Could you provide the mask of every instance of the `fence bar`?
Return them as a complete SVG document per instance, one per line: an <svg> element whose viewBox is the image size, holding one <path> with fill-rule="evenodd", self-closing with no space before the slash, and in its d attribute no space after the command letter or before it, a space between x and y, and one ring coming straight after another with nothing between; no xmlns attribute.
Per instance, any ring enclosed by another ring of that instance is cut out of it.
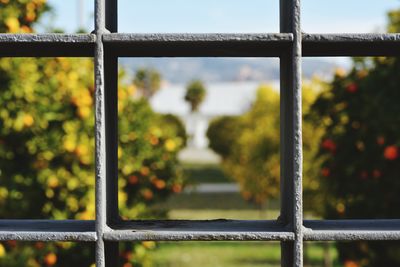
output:
<svg viewBox="0 0 400 267"><path fill-rule="evenodd" d="M106 222L106 171L106 135L105 112L105 98L104 75L104 49L102 41L102 34L106 32L105 23L105 0L95 0L95 28L96 40L94 60L95 74L95 154L96 198L96 230L97 236L95 256L96 264L97 267L105 267L105 245L103 239L103 234L106 230L107 227Z"/></svg>
<svg viewBox="0 0 400 267"><path fill-rule="evenodd" d="M274 240L294 240L294 234L290 232L276 220L221 220L202 220L198 221L186 220L162 220L142 221L138 220L130 221L123 221L112 230L106 233L104 237L106 240L123 241L153 240L156 241L190 241L194 240L211 241L226 240L235 241L257 240L261 241Z"/></svg>
<svg viewBox="0 0 400 267"><path fill-rule="evenodd" d="M282 33L293 33L293 43L291 49L286 53L281 56L281 153L281 212L280 221L288 225L295 235L295 240L292 242L281 242L281 265L285 267L292 266L303 266L303 262L302 209L302 142L301 123L302 119L301 104L301 48L302 36L300 28L300 0L280 0L280 29Z"/></svg>
<svg viewBox="0 0 400 267"><path fill-rule="evenodd" d="M263 34L167 34L127 34L121 33L113 34L103 35L103 40L106 46L118 53L118 56L143 57L211 57L278 57L282 52L287 50L290 46L293 38L292 34L281 34L277 33Z"/></svg>
<svg viewBox="0 0 400 267"><path fill-rule="evenodd" d="M291 33L245 34L146 34L113 33L102 35L105 46L121 57L129 56L133 57L168 56L191 56L196 57L205 56L260 57L277 57L289 49L294 37ZM386 34L302 34L302 53L304 57L351 56L400 56L400 34L384 33ZM0 57L93 57L96 35L92 34L0 34Z"/></svg>
<svg viewBox="0 0 400 267"><path fill-rule="evenodd" d="M302 183L302 152L301 65L302 56L400 56L400 34L302 34L300 24L300 0L280 0L280 33L250 34L118 34L117 0L95 0L95 34L0 34L0 57L40 57L61 56L94 57L95 95L95 141L96 221L64 220L0 220L0 241L12 240L29 241L65 241L96 242L96 267L118 266L118 246L120 241L163 240L168 241L203 240L213 241L226 240L235 241L258 240L269 241L274 240L281 241L281 265L285 267L294 266L303 267L303 240L316 241L400 240L400 220L306 220L303 227ZM267 57L280 56L281 99L280 106L281 128L281 214L278 221L248 221L226 220L191 221L178 220L160 221L121 221L119 217L118 200L118 56L148 57L197 56Z"/></svg>
<svg viewBox="0 0 400 267"><path fill-rule="evenodd" d="M118 57L111 51L105 47L104 67L105 71L104 77L105 81L105 112L106 134L106 157L107 161L106 184L106 195L107 202L106 204L107 214L106 218L108 226L112 227L112 225L119 221L118 192L118 108ZM105 26L108 31L112 33L117 32L118 28L117 7L117 0L105 0ZM119 254L119 242L113 242L105 241L105 266L110 267L119 266L118 258Z"/></svg>
<svg viewBox="0 0 400 267"><path fill-rule="evenodd" d="M303 34L303 56L322 56L326 57L329 56L399 56L400 52L399 48L400 42L400 34L384 33L386 34Z"/></svg>
<svg viewBox="0 0 400 267"><path fill-rule="evenodd" d="M304 240L315 241L329 241L333 240L342 241L367 240L400 240L400 220L396 219L389 220L308 220L304 221L305 230L304 231Z"/></svg>
<svg viewBox="0 0 400 267"><path fill-rule="evenodd" d="M94 51L94 47L96 36L92 34L52 34L0 34L0 57L49 57L54 56L93 57Z"/></svg>
<svg viewBox="0 0 400 267"><path fill-rule="evenodd" d="M78 241L83 242L92 241L96 241L95 222L91 220L83 221L85 220L23 220L0 220L0 241L14 240L23 241Z"/></svg>

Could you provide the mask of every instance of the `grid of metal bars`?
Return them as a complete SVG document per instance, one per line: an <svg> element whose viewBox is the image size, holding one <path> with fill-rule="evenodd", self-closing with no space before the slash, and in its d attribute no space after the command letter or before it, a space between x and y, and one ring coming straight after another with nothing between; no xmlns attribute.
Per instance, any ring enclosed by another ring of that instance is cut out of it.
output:
<svg viewBox="0 0 400 267"><path fill-rule="evenodd" d="M152 240L233 240L237 241L254 240L275 240L281 242L281 266L303 266L303 241L388 240L400 240L400 220L361 220L311 221L303 220L302 193L301 62L303 56L400 56L400 34L306 34L301 32L300 21L300 0L280 0L280 33L266 34L117 34L117 0L95 0L95 31L91 34L0 34L0 57L17 57L62 56L94 57L96 94L95 92L96 177L96 221L65 220L61 221L43 220L0 220L0 240L43 241L81 241L96 242L96 267L117 266L118 256L118 242L125 241ZM280 57L281 93L281 216L275 221L260 220L256 221L223 220L199 221L121 221L118 215L117 182L117 153L118 135L117 108L118 58L123 56L138 57L206 57Z"/></svg>

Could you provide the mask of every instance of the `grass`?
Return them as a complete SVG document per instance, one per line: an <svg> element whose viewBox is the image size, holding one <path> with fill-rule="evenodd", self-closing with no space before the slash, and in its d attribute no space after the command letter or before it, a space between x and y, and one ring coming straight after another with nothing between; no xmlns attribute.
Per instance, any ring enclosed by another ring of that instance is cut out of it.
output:
<svg viewBox="0 0 400 267"><path fill-rule="evenodd" d="M227 176L221 169L220 165L212 164L194 164L184 163L183 167L187 180L188 184L209 183L227 183L234 182L234 180Z"/></svg>
<svg viewBox="0 0 400 267"><path fill-rule="evenodd" d="M158 206L168 209L231 209L258 209L257 206L244 200L239 193L181 193L183 194L174 195L169 198L166 202L162 203L158 203ZM270 201L267 206L268 209L279 209L279 202L275 200L276 201Z"/></svg>
<svg viewBox="0 0 400 267"><path fill-rule="evenodd" d="M185 266L198 267L221 267L280 266L280 242L196 242L159 242L157 248L149 253L155 267L181 267ZM263 219L276 219L279 214L279 200L268 201L267 211L261 211L255 206L243 200L239 193L183 193L172 197L158 207L169 210L168 215L169 219L217 219L221 218L230 219L256 220ZM208 164L185 164L184 168L190 184L235 182L222 172L220 166ZM327 247L321 243L308 243L305 247L305 267L323 266L324 254L324 249L328 249L332 258L333 266L337 267L337 253L332 243Z"/></svg>
<svg viewBox="0 0 400 267"><path fill-rule="evenodd" d="M172 210L168 212L169 218L174 219L190 219L194 220L213 219L222 219L220 218L229 219L248 220L273 219L277 219L279 212L278 210L263 211L255 210L238 210L232 209L228 210L204 209L202 210Z"/></svg>
<svg viewBox="0 0 400 267"><path fill-rule="evenodd" d="M280 266L280 245L276 242L191 242L179 243L166 242L159 243L159 247L150 254L155 266L160 267L181 267L185 266L198 267L236 267L265 266ZM308 245L306 251L308 266L323 266L324 249L322 244L317 244L313 243ZM336 262L337 257L336 250L329 244L329 251L331 255L335 266L339 266Z"/></svg>

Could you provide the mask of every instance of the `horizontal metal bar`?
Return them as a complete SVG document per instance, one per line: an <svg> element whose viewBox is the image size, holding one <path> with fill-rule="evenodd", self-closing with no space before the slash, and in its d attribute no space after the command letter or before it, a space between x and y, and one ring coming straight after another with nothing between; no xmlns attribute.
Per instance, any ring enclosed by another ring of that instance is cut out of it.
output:
<svg viewBox="0 0 400 267"><path fill-rule="evenodd" d="M303 56L349 56L396 56L400 55L400 34L303 34L302 40L303 44Z"/></svg>
<svg viewBox="0 0 400 267"><path fill-rule="evenodd" d="M0 34L0 43L32 43L36 42L41 43L94 43L97 35L91 34L61 34L57 33L37 34L11 34L5 33L7 34Z"/></svg>
<svg viewBox="0 0 400 267"><path fill-rule="evenodd" d="M103 40L106 48L115 52L117 56L125 57L209 57L213 56L224 57L265 57L280 56L290 45L293 39L293 35L288 33L270 34L132 34L112 33L103 35Z"/></svg>
<svg viewBox="0 0 400 267"><path fill-rule="evenodd" d="M304 239L310 241L334 241L332 240L340 241L363 240L400 240L400 220L313 220L309 221L304 221Z"/></svg>
<svg viewBox="0 0 400 267"><path fill-rule="evenodd" d="M190 34L186 33L178 34L141 34L119 33L112 33L108 34L103 34L103 42L125 42L129 43L140 42L159 42L163 43L174 42L184 42L188 43L205 42L259 42L257 41L264 42L291 42L293 39L293 35L290 33L248 34L225 34L221 33L199 34Z"/></svg>
<svg viewBox="0 0 400 267"><path fill-rule="evenodd" d="M94 51L94 45L96 36L92 34L0 34L0 57L59 57L63 56L68 57L93 57Z"/></svg>
<svg viewBox="0 0 400 267"><path fill-rule="evenodd" d="M285 227L281 225L276 221L251 221L229 220L190 221L184 220L169 220L167 221L125 221L113 227L113 230L104 233L104 239L110 241L130 241L139 240L170 241L190 241L194 240L209 241L216 241L223 240L227 241L268 240L294 240L294 233L287 231Z"/></svg>
<svg viewBox="0 0 400 267"><path fill-rule="evenodd" d="M211 241L224 240L235 241L258 240L271 241L275 240L286 241L294 241L294 234L276 221L262 221L219 220L201 221L170 220L166 221L126 221L114 226L114 230L104 232L104 239L110 241L123 241L146 240L185 241L196 240ZM400 220L305 220L304 225L304 241L344 241L367 240L400 240ZM96 241L96 234L94 228L94 221L62 220L0 220L0 241L12 240L25 241Z"/></svg>
<svg viewBox="0 0 400 267"><path fill-rule="evenodd" d="M12 240L25 241L96 241L96 237L94 221L70 220L0 220L0 241Z"/></svg>
<svg viewBox="0 0 400 267"><path fill-rule="evenodd" d="M286 53L293 41L293 36L291 33L269 34L129 34L114 33L103 35L103 40L108 48L116 52L118 56L144 57L175 56L219 56L246 57L250 56L259 57L264 57L279 56L283 53ZM396 56L400 54L400 34L303 34L302 39L302 52L303 56Z"/></svg>
<svg viewBox="0 0 400 267"><path fill-rule="evenodd" d="M266 57L279 56L287 51L293 41L293 35L289 33L268 34L134 34L112 33L103 35L103 40L108 51L114 51L117 56L126 57L171 57L175 56L184 57L192 56L197 57L203 56L236 57ZM0 34L0 57L51 57L55 56L82 57L93 57L96 35L90 34ZM322 56L400 56L400 34L303 34L302 40L303 56L309 57Z"/></svg>

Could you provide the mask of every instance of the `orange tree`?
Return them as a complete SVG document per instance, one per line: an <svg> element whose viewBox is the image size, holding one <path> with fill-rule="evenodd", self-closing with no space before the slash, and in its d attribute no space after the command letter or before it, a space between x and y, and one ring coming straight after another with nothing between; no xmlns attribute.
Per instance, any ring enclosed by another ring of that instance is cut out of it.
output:
<svg viewBox="0 0 400 267"><path fill-rule="evenodd" d="M320 95L312 108L310 119L319 124L324 123L326 127L326 131L321 141L318 158L323 160L321 172L322 181L326 198L325 205L325 217L331 219L388 219L399 218L400 212L397 208L400 204L399 192L400 188L400 161L399 157L400 135L400 108L398 101L400 94L398 88L400 84L400 62L398 58L377 58L373 59L355 59L353 68L348 74L343 71L337 72L329 88ZM400 242L373 242L361 241L355 242L338 244L339 254L342 261L349 266L400 266ZM399 12L391 12L390 17L392 22L389 29L392 31L399 30L398 24Z"/></svg>
<svg viewBox="0 0 400 267"><path fill-rule="evenodd" d="M94 218L94 156L93 61L89 59L45 58L1 58L0 63L0 219L6 219L80 219L85 220ZM133 98L136 88L132 85L121 85L118 90L119 132L119 188L120 210L122 216L132 218L151 216L147 208L150 203L163 199L172 193L180 191L183 178L177 162L177 153L185 142L183 133L177 134L177 124L173 125L152 111L146 100ZM12 241L0 243L0 266L90 266L94 261L94 254L91 245L58 242L48 243L37 242L31 245ZM5 32L31 32L32 23L48 8L43 1L12 1L0 0L0 29ZM145 249L153 246L153 243L145 242L124 247L121 256L122 262L127 264L144 265L148 263L144 253Z"/></svg>
<svg viewBox="0 0 400 267"><path fill-rule="evenodd" d="M211 122L207 132L211 148L223 158L222 165L226 173L240 184L241 192L243 197L261 207L265 206L267 200L279 197L280 161L280 138L279 93L269 86L261 86L257 92L256 98L250 109L243 115L235 117L223 117L215 119ZM322 127L314 127L309 124L304 124L303 131L304 136L305 164L304 168L305 174L304 186L307 191L307 200L315 200L319 186L317 175L316 161L311 160L317 151L318 141L323 132ZM320 89L321 83L316 80L305 85L303 89L303 108L306 112L316 97L316 91ZM319 201L307 201L308 207L315 209L319 205L311 204Z"/></svg>

